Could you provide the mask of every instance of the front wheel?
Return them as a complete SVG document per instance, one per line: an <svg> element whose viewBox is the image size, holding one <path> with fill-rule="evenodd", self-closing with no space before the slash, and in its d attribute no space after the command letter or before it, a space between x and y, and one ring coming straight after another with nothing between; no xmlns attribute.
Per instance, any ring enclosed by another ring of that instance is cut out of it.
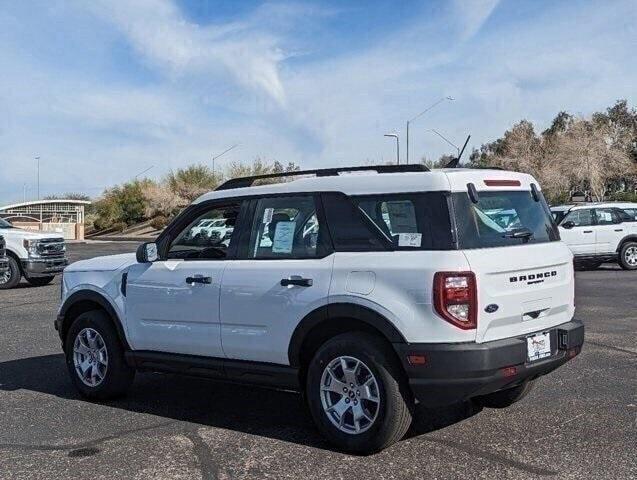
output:
<svg viewBox="0 0 637 480"><path fill-rule="evenodd" d="M11 256L7 256L8 264L8 269L6 272L0 273L0 289L9 289L14 287L18 285L20 281L21 277L21 272L20 267L17 261Z"/></svg>
<svg viewBox="0 0 637 480"><path fill-rule="evenodd" d="M619 263L622 268L626 270L633 270L637 269L637 242L626 242L620 250L619 259Z"/></svg>
<svg viewBox="0 0 637 480"><path fill-rule="evenodd" d="M125 363L124 349L118 337L112 322L105 312L98 310L93 310L81 314L72 324L66 336L65 349L67 367L76 388L84 397L100 400L115 398L124 394L130 386L134 378L135 371Z"/></svg>
<svg viewBox="0 0 637 480"><path fill-rule="evenodd" d="M29 284L36 287L48 285L54 278L54 276L47 276L45 277L25 277Z"/></svg>
<svg viewBox="0 0 637 480"><path fill-rule="evenodd" d="M411 424L414 402L400 366L390 346L382 339L366 333L358 332L338 335L321 346L308 366L306 392L311 413L320 431L333 443L344 451L365 454L377 452L393 444L402 438Z"/></svg>

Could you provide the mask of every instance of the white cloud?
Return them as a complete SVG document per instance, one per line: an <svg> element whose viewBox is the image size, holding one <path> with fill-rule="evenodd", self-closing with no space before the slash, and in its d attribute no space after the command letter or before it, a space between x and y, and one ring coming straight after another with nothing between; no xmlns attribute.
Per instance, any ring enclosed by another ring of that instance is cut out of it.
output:
<svg viewBox="0 0 637 480"><path fill-rule="evenodd" d="M279 77L279 64L283 57L274 37L259 31L252 24L236 22L223 25L202 27L186 20L174 4L167 0L142 0L133 2L105 0L91 4L93 12L116 25L128 38L136 50L155 66L166 70L170 74L179 76L188 74L217 76L227 72L243 85L265 93L281 106L285 103L285 93Z"/></svg>

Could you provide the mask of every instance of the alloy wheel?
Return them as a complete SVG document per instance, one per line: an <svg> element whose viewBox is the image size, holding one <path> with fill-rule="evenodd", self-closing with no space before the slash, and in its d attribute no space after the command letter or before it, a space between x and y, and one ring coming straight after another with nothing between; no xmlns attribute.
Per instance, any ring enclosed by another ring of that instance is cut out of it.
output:
<svg viewBox="0 0 637 480"><path fill-rule="evenodd" d="M7 268L6 272L0 273L0 284L4 284L8 283L11 279L11 268Z"/></svg>
<svg viewBox="0 0 637 480"><path fill-rule="evenodd" d="M633 246L627 248L624 254L624 258L626 262L627 263L631 266L637 266L637 247Z"/></svg>
<svg viewBox="0 0 637 480"><path fill-rule="evenodd" d="M372 372L367 365L358 359L350 356L340 356L331 361L325 368L321 378L321 400L324 411L332 424L342 432L350 434L359 434L368 430L374 423L379 413L381 400L378 382Z"/></svg>
<svg viewBox="0 0 637 480"><path fill-rule="evenodd" d="M76 372L83 383L91 387L95 387L102 383L105 377L108 366L108 352L104 341L101 335L95 330L91 328L83 328L77 335L74 342L73 351L73 360Z"/></svg>

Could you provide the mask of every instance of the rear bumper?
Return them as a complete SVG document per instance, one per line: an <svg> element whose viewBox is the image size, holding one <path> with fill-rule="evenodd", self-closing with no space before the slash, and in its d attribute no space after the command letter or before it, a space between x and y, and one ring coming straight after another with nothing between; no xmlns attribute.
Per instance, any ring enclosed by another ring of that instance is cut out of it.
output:
<svg viewBox="0 0 637 480"><path fill-rule="evenodd" d="M406 371L412 391L421 404L428 406L442 406L464 401L476 396L483 395L516 385L549 373L579 354L584 341L584 326L580 320L574 320L550 329L551 357L528 363L526 336L517 337L482 343L436 344L393 344ZM422 365L411 365L407 359L408 355L423 355L426 362ZM510 371L502 371L507 367L515 367L515 372Z"/></svg>
<svg viewBox="0 0 637 480"><path fill-rule="evenodd" d="M55 257L53 258L31 259L21 261L22 263L23 271L27 277L39 277L55 275L61 273L68 264L68 259L65 257Z"/></svg>

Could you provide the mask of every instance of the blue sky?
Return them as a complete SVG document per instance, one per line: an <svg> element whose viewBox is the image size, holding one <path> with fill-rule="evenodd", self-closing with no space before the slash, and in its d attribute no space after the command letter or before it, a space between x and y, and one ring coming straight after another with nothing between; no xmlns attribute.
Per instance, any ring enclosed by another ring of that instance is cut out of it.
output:
<svg viewBox="0 0 637 480"><path fill-rule="evenodd" d="M398 131L404 160L404 122L444 95L456 100L443 103L411 125L410 159L436 158L451 148L427 129L435 128L458 144L470 133L473 147L498 137L513 123L525 117L544 129L560 109L584 116L624 98L637 105L635 49L637 45L637 1L583 1L463 0L451 1L229 1L116 0L3 2L0 9L0 203L22 199L25 184L28 198L35 197L35 156L41 156L41 194L81 191L93 196L153 165L148 175L157 179L173 168L204 161L234 144L240 145L217 162L250 161L256 156L313 167L359 164L395 159L394 143L382 134Z"/></svg>

